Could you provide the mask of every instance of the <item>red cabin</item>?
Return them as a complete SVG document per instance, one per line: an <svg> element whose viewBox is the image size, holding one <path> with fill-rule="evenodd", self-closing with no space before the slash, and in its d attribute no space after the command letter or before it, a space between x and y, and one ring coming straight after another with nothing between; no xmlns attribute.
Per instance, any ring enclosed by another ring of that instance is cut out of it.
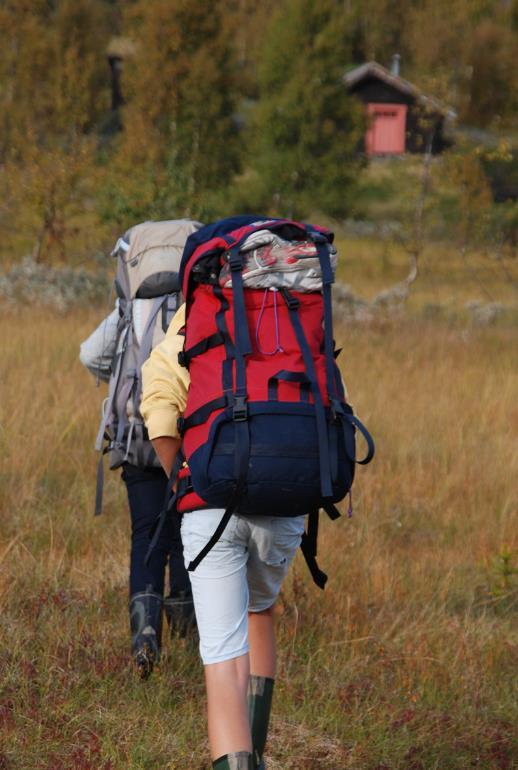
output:
<svg viewBox="0 0 518 770"><path fill-rule="evenodd" d="M368 125L365 137L364 150L368 156L401 155L407 152L424 152L430 144L433 153L438 153L451 144L445 136L445 131L455 118L455 113L437 100L424 94L415 86L399 76L399 56L393 58L392 72L376 62L369 62L353 69L344 76L344 82L348 90L363 102L368 116Z"/></svg>

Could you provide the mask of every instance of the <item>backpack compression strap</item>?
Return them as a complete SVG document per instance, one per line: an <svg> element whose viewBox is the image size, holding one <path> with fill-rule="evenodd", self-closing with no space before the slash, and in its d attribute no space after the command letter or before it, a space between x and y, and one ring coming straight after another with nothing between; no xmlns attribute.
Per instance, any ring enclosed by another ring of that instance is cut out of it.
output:
<svg viewBox="0 0 518 770"><path fill-rule="evenodd" d="M252 352L246 316L242 274L243 260L239 252L240 242L232 247L229 258L232 275L234 332L234 350L236 371L235 390L233 396L233 416L235 433L234 476L236 484L232 497L215 531L200 553L188 565L187 570L193 572L220 539L238 505L246 483L250 452L250 439L248 427L246 376L246 365L245 356ZM228 383L223 382L224 389Z"/></svg>
<svg viewBox="0 0 518 770"><path fill-rule="evenodd" d="M324 589L328 579L327 575L319 568L316 560L317 552L317 547L319 520L319 511L315 510L309 514L308 519L307 530L303 534L300 546L306 562L314 581L319 588Z"/></svg>
<svg viewBox="0 0 518 770"><path fill-rule="evenodd" d="M290 293L288 289L282 288L280 292L287 306L291 323L301 351L307 376L315 404L315 412L319 450L321 489L322 497L329 498L333 496L328 436L325 411L311 352L299 315L299 300Z"/></svg>
<svg viewBox="0 0 518 770"><path fill-rule="evenodd" d="M316 247L322 274L324 314L324 341L326 376L326 384L329 400L331 404L338 400L337 388L338 384L339 376L334 360L334 351L333 328L331 287L334 282L334 278L330 260L327 239L322 235L318 233L310 233Z"/></svg>

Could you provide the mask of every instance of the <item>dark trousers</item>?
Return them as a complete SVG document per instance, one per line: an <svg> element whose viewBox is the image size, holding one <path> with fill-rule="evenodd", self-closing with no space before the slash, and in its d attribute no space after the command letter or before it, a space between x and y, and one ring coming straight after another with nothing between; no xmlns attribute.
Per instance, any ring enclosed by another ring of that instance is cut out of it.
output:
<svg viewBox="0 0 518 770"><path fill-rule="evenodd" d="M164 595L165 569L169 563L169 580L171 595L184 590L190 591L190 581L184 564L183 549L180 534L180 518L174 515L168 518L162 530L159 540L147 566L144 561L150 542L150 532L163 505L167 482L167 475L159 468L142 469L131 465L125 465L121 476L126 485L131 518L130 592L130 596L145 590L150 586L152 591Z"/></svg>

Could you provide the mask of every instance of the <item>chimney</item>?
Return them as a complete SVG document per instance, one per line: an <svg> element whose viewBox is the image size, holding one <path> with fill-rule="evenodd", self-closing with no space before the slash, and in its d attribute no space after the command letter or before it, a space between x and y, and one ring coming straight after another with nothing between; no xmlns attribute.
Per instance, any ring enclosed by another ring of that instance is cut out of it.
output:
<svg viewBox="0 0 518 770"><path fill-rule="evenodd" d="M392 57L391 66L391 72L394 76L398 77L400 74L400 62L401 58L400 54L395 53Z"/></svg>

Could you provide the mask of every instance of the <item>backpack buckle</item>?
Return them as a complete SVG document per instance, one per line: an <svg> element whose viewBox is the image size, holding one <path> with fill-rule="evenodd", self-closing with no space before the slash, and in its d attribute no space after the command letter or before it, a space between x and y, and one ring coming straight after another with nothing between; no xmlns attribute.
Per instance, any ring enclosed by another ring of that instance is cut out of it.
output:
<svg viewBox="0 0 518 770"><path fill-rule="evenodd" d="M241 271L243 267L243 262L241 254L237 251L231 250L228 261L231 271L234 272Z"/></svg>
<svg viewBox="0 0 518 770"><path fill-rule="evenodd" d="M300 303L299 299L295 297L290 293L288 289L282 288L280 291L287 306L289 310L296 310L300 307Z"/></svg>
<svg viewBox="0 0 518 770"><path fill-rule="evenodd" d="M233 421L245 421L247 418L247 413L246 396L234 396L233 417Z"/></svg>

